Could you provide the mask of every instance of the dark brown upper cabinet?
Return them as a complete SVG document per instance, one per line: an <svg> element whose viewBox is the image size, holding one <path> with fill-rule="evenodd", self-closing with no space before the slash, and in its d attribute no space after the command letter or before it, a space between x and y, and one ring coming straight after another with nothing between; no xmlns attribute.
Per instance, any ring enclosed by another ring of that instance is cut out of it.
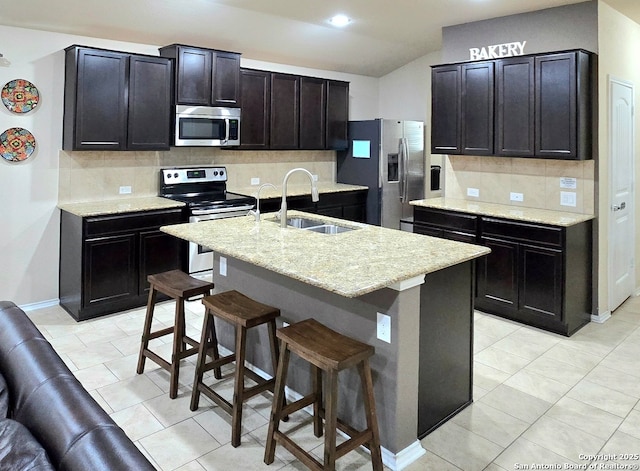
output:
<svg viewBox="0 0 640 471"><path fill-rule="evenodd" d="M80 151L95 150L121 151L126 150L168 150L170 145L170 110L172 65L170 61L160 57L138 55L74 45L65 49L65 86L63 132L63 149Z"/></svg>
<svg viewBox="0 0 640 471"><path fill-rule="evenodd" d="M277 73L271 73L270 121L270 147L278 149L297 149L299 146L299 118L300 110L299 99L300 77L293 75Z"/></svg>
<svg viewBox="0 0 640 471"><path fill-rule="evenodd" d="M298 149L313 150L340 149L347 145L347 133L349 86L348 82L241 68L242 112L240 149Z"/></svg>
<svg viewBox="0 0 640 471"><path fill-rule="evenodd" d="M348 148L347 132L349 109L349 83L347 82L332 80L327 80L327 102L326 106L327 114L327 126L326 149L343 150Z"/></svg>
<svg viewBox="0 0 640 471"><path fill-rule="evenodd" d="M461 128L462 138L461 145L463 154L484 155L492 155L494 148L493 144L494 138L494 62L478 62L480 63L462 64L461 69L461 85L462 89L461 102Z"/></svg>
<svg viewBox="0 0 640 471"><path fill-rule="evenodd" d="M432 153L453 154L461 154L461 78L460 65L447 65L432 68L432 128L431 139Z"/></svg>
<svg viewBox="0 0 640 471"><path fill-rule="evenodd" d="M591 92L589 56L584 50L565 53L551 54L535 58L536 89L535 94L536 117L535 122L535 154L540 157L577 160L591 157Z"/></svg>
<svg viewBox="0 0 640 471"><path fill-rule="evenodd" d="M240 103L240 54L236 53L176 44L172 44L159 49L161 56L175 60L175 91L174 104L202 106L225 106L238 107Z"/></svg>
<svg viewBox="0 0 640 471"><path fill-rule="evenodd" d="M241 143L240 149L269 149L269 137L271 82L271 73L267 71L248 69L243 68L241 71L241 102L242 116L240 128Z"/></svg>
<svg viewBox="0 0 640 471"><path fill-rule="evenodd" d="M534 155L534 100L535 94L534 77L534 57L516 57L496 61L496 138L495 147L496 155L522 157L530 157Z"/></svg>
<svg viewBox="0 0 640 471"><path fill-rule="evenodd" d="M591 52L578 50L558 53L541 54L488 61L436 66L432 68L432 153L449 154L485 155L582 160L592 158L592 110L591 106L592 78Z"/></svg>
<svg viewBox="0 0 640 471"><path fill-rule="evenodd" d="M300 77L300 111L299 124L300 128L299 145L301 149L324 149L326 146L326 117L327 81L319 78L305 77Z"/></svg>

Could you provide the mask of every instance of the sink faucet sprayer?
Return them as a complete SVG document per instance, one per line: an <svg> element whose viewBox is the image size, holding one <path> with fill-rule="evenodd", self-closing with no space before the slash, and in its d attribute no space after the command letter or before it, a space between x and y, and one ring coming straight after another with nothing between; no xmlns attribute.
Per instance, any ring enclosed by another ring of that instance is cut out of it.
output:
<svg viewBox="0 0 640 471"><path fill-rule="evenodd" d="M319 196L317 186L312 174L307 170L303 168L294 168L287 173L284 177L282 185L282 197L281 206L280 210L278 214L280 221L281 228L287 228L287 205L286 201L287 185L288 180L291 174L295 172L299 171L303 172L308 175L311 183L311 189L312 201L316 203L319 199Z"/></svg>
<svg viewBox="0 0 640 471"><path fill-rule="evenodd" d="M255 217L255 221L259 222L260 220L260 191L265 187L271 187L277 190L276 186L270 183L263 183L258 189L256 195L256 210L251 210L249 211L249 215L254 215Z"/></svg>

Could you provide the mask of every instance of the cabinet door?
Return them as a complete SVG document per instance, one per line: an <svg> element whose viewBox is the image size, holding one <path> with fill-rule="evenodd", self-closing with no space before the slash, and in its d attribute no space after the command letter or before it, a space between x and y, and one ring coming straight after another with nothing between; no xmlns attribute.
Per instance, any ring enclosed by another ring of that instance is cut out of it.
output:
<svg viewBox="0 0 640 471"><path fill-rule="evenodd" d="M65 111L65 149L76 150L124 150L126 145L127 119L127 109L126 94L127 88L128 54L82 48L77 51L77 62L75 71L68 70L71 66L67 61L67 73L66 94L73 94L75 98L75 109ZM68 132L71 127L74 131L72 139ZM76 74L74 80L69 77L71 73ZM75 52L68 51L68 55ZM70 97L65 96L65 101Z"/></svg>
<svg viewBox="0 0 640 471"><path fill-rule="evenodd" d="M577 128L576 53L564 53L539 56L535 57L536 83L535 101L536 105L535 130L535 156L562 159L577 158Z"/></svg>
<svg viewBox="0 0 640 471"><path fill-rule="evenodd" d="M516 310L518 305L518 244L514 242L487 237L481 237L480 244L491 249L491 253L477 260L477 297L482 304L497 305Z"/></svg>
<svg viewBox="0 0 640 471"><path fill-rule="evenodd" d="M307 77L301 77L300 82L300 149L324 149L326 145L326 80L322 79Z"/></svg>
<svg viewBox="0 0 640 471"><path fill-rule="evenodd" d="M265 149L269 147L270 100L271 73L266 71L245 69L241 69L241 102L242 116L240 128L240 134L241 148L250 149Z"/></svg>
<svg viewBox="0 0 640 471"><path fill-rule="evenodd" d="M432 154L461 154L461 108L461 73L459 65L435 66L432 70L432 120L431 143Z"/></svg>
<svg viewBox="0 0 640 471"><path fill-rule="evenodd" d="M270 148L275 149L297 149L299 145L299 89L300 77L287 74L271 73L270 123Z"/></svg>
<svg viewBox="0 0 640 471"><path fill-rule="evenodd" d="M172 64L168 59L143 56L131 56L129 67L129 102L127 146L129 150L168 150L170 146L171 124L171 94Z"/></svg>
<svg viewBox="0 0 640 471"><path fill-rule="evenodd" d="M240 54L227 52L215 51L212 58L212 83L211 104L214 106L239 106L240 102Z"/></svg>
<svg viewBox="0 0 640 471"><path fill-rule="evenodd" d="M179 239L159 230L140 231L139 238L139 271L138 288L139 294L148 294L149 288L149 284L147 280L148 275L176 269L184 269L184 243Z"/></svg>
<svg viewBox="0 0 640 471"><path fill-rule="evenodd" d="M534 59L530 56L496 60L496 108L495 151L496 155L527 157L534 155L534 89Z"/></svg>
<svg viewBox="0 0 640 471"><path fill-rule="evenodd" d="M547 316L562 321L562 292L564 284L563 273L563 255L561 250L525 244L520 245L520 264L519 309L525 312Z"/></svg>
<svg viewBox="0 0 640 471"><path fill-rule="evenodd" d="M87 240L84 245L83 289L83 309L95 305L117 303L137 295L137 285L138 287L136 260L136 237L135 232L121 235Z"/></svg>
<svg viewBox="0 0 640 471"><path fill-rule="evenodd" d="M326 149L343 150L348 148L347 130L349 115L349 83L345 82L328 80L327 85L326 131Z"/></svg>
<svg viewBox="0 0 640 471"><path fill-rule="evenodd" d="M462 93L461 108L462 153L473 155L493 155L494 133L494 62L481 62L479 63L465 64L461 66L461 89Z"/></svg>
<svg viewBox="0 0 640 471"><path fill-rule="evenodd" d="M210 51L197 48L183 47L178 47L177 67L176 100L177 104L209 106L211 100L212 80L212 59Z"/></svg>

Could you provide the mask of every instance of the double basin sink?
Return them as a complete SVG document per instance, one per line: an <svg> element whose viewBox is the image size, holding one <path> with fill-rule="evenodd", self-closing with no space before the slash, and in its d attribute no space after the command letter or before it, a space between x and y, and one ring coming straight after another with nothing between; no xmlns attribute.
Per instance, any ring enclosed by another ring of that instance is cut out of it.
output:
<svg viewBox="0 0 640 471"><path fill-rule="evenodd" d="M337 234L354 230L356 227L351 227L328 223L319 220L301 217L292 217L287 219L287 226L318 233L325 234ZM279 219L272 219L273 222L280 223Z"/></svg>

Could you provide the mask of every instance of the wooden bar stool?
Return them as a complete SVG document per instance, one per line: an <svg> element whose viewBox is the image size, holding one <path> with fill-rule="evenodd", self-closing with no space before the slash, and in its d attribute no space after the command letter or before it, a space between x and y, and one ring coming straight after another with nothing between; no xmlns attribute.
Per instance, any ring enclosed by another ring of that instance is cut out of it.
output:
<svg viewBox="0 0 640 471"><path fill-rule="evenodd" d="M278 350L275 319L280 315L279 309L260 303L234 290L205 297L202 301L206 309L205 314L190 407L192 411L197 410L201 391L232 416L232 447L240 446L242 412L242 404L252 397L267 390L273 391L277 366ZM274 377L267 380L245 367L247 330L264 324L268 327ZM203 374L207 371L214 370L214 375L217 379L221 378L220 366L236 361L233 400L229 402L208 386L203 383ZM235 352L223 357L219 356L214 320L215 316L234 326L235 332ZM257 383L254 387L245 388L244 381L245 375ZM207 352L211 352L213 360L207 364L206 359Z"/></svg>
<svg viewBox="0 0 640 471"><path fill-rule="evenodd" d="M371 453L372 464L375 471L382 471L383 467L380 448L380 443L369 359L374 353L373 347L333 331L313 319L308 319L278 330L277 335L281 343L275 390L265 452L264 462L269 465L274 461L276 442L280 443L312 470L334 470L336 460L361 445L367 446ZM357 367L362 382L364 407L366 416L367 428L362 431L358 431L337 418L338 372L353 366ZM324 465L310 455L278 428L282 417L312 404L314 411L314 434L318 437L322 436L322 417L325 419ZM311 364L313 389L312 393L288 405L283 405L283 401L288 365L291 351ZM350 437L347 441L336 447L337 428ZM323 370L327 375L326 395L323 408L322 374Z"/></svg>
<svg viewBox="0 0 640 471"><path fill-rule="evenodd" d="M144 371L145 361L147 357L171 373L169 397L173 399L177 396L180 360L198 352L199 343L186 335L184 303L185 299L195 296L210 294L215 284L192 277L178 269L157 274L150 275L146 278L150 284L150 288L137 367L137 373L141 375ZM151 332L151 328L156 300L158 291L174 299L176 304L174 326ZM174 334L171 361L167 361L148 348L149 341L170 334ZM187 348L188 343L191 348Z"/></svg>

